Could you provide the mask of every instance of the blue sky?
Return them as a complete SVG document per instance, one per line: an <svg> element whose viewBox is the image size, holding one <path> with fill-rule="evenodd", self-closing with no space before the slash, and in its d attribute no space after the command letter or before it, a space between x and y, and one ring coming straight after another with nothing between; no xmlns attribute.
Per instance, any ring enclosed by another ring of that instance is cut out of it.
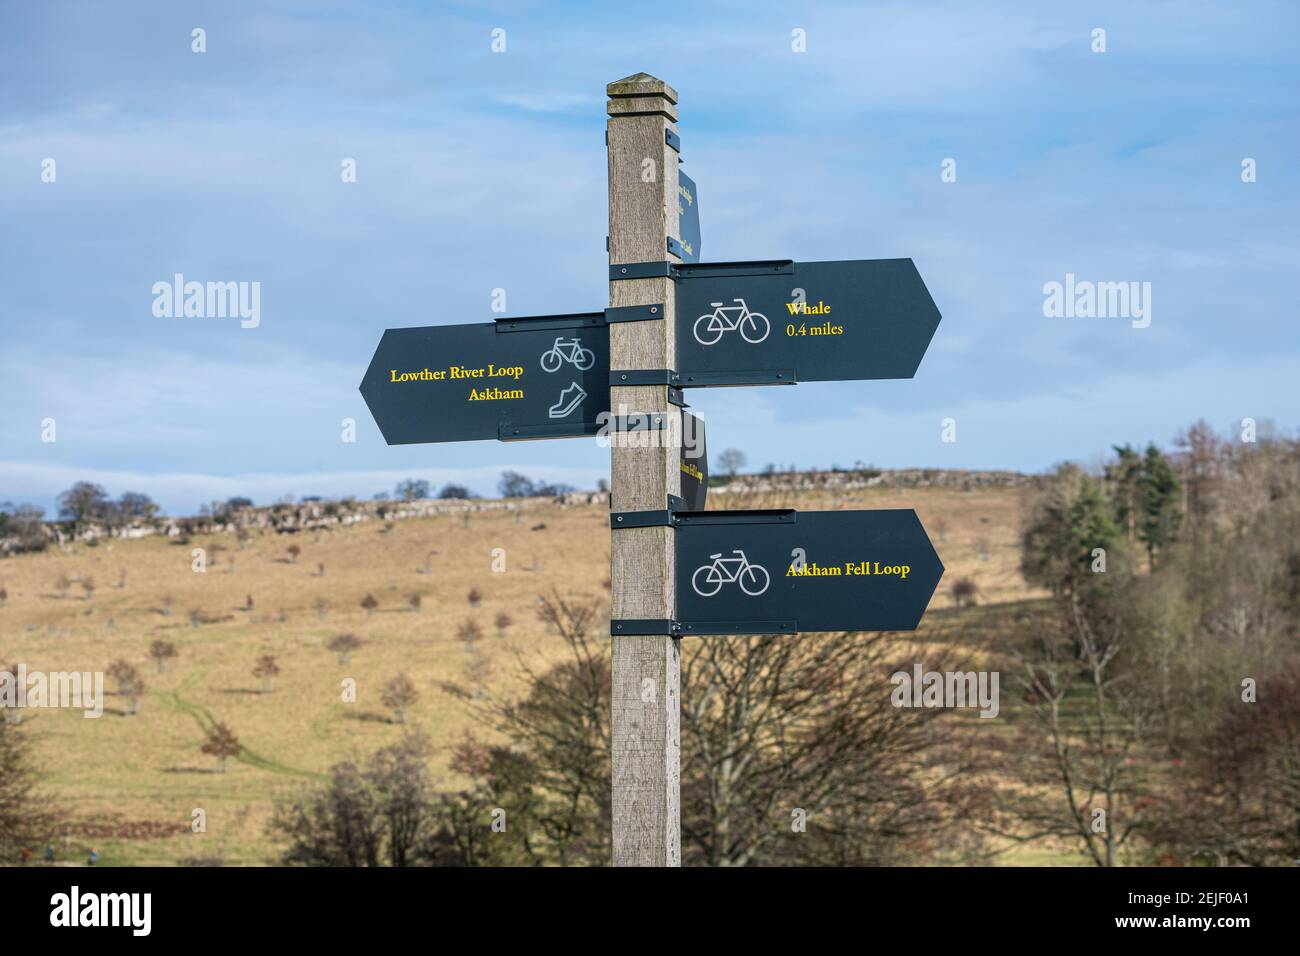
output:
<svg viewBox="0 0 1300 956"><path fill-rule="evenodd" d="M0 500L52 503L77 478L151 494L175 514L239 493L263 502L310 494L372 494L409 475L491 491L504 468L590 488L608 469L608 452L589 440L386 447L356 390L383 328L491 320L491 290L505 288L511 315L598 310L606 304L604 84L643 70L678 88L685 167L700 188L704 260L913 258L945 318L914 380L695 391L689 397L708 422L710 448L740 447L754 467L772 463L1044 469L1061 460L1094 461L1116 442L1164 442L1201 416L1224 431L1247 416L1295 431L1300 360L1297 318L1300 9L1294 3L691 3L618 6L593 3L0 3ZM190 279L261 282L261 326L242 330L235 321L155 318L151 286L180 272ZM1151 324L1044 317L1042 286L1070 272L1085 280L1151 282ZM342 158L357 159L358 182L340 182ZM357 419L357 442L339 440L343 418ZM206 30L207 53L191 53L192 28ZM941 420L957 420L957 442L941 442ZM506 53L490 52L492 29L506 30ZM1257 182L1240 181L1244 157L1257 161ZM793 29L806 30L807 53L791 52ZM57 182L41 182L43 159L57 161ZM1095 27L1106 29L1106 53L1090 51ZM956 159L957 182L940 180L944 159ZM57 441L42 442L43 419L55 419Z"/></svg>

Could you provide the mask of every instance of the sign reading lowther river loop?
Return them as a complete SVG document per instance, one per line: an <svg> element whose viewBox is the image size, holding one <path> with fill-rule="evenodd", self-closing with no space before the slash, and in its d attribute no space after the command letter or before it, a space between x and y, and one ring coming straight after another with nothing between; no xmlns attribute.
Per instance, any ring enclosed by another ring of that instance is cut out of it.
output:
<svg viewBox="0 0 1300 956"><path fill-rule="evenodd" d="M516 319L487 323L386 330L361 385L362 394L388 445L487 439L516 439L594 435L598 428L598 416L609 409L609 338L603 312Z"/></svg>

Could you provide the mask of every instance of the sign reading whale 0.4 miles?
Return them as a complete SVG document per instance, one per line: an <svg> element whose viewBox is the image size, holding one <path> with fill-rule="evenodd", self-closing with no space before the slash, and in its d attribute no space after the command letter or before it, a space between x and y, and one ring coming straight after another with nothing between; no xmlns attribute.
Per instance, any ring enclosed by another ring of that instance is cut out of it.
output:
<svg viewBox="0 0 1300 956"><path fill-rule="evenodd" d="M911 259L811 262L772 261L682 265L676 269L676 299L678 367L682 386L768 384L791 382L912 378L942 317Z"/></svg>
<svg viewBox="0 0 1300 956"><path fill-rule="evenodd" d="M609 336L603 312L513 319L489 323L386 330L359 388L388 445L487 439L507 440L592 435L598 431L598 416L609 409Z"/></svg>

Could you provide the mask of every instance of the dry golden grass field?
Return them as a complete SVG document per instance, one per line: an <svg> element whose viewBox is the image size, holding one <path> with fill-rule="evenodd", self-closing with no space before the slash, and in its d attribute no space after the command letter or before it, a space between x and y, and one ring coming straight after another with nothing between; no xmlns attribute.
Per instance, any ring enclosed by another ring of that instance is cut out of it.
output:
<svg viewBox="0 0 1300 956"><path fill-rule="evenodd" d="M78 710L29 710L25 716L45 794L74 821L56 849L62 859L82 859L88 846L98 848L101 865L158 864L217 857L229 864L273 863L281 849L265 834L275 799L319 779L333 763L352 755L363 756L403 733L378 698L384 682L404 671L421 693L405 720L433 739L435 779L448 788L460 783L446 768L451 746L474 725L463 704L438 689L440 681L484 681L501 693L519 682L520 659L539 663L563 651L535 614L539 595L553 591L606 602L610 534L605 506L563 506L536 500L517 512L494 511L361 524L326 532L254 536L242 550L230 534L196 537L181 546L163 537L110 541L0 560L0 583L10 596L0 613L0 668L19 661L42 671L101 671L119 657L134 663L148 684L137 713L129 716L109 679L104 717L86 720ZM763 501L713 494L710 507L916 508L948 570L930 608L950 607L949 585L963 575L976 580L982 605L1031 597L1018 573L1018 490L878 489L841 494L767 495ZM222 773L199 748L213 720L229 724L247 750ZM366 642L344 665L325 646L331 636L352 631ZM273 654L281 670L269 693L252 673L259 655ZM158 638L175 643L179 654L161 674L146 652ZM456 633L466 621L477 621L484 635L471 648ZM192 548L208 551L207 571L192 571ZM207 833L191 833L192 811L206 812ZM357 703L342 702L343 679L356 680ZM495 548L505 549L506 571L491 570ZM493 622L501 611L514 619L502 636ZM379 607L369 615L360 605L365 594L374 594ZM62 575L74 582L63 597L55 586ZM96 584L89 598L78 582L86 577ZM467 596L473 587L483 594L474 608ZM302 548L296 562L286 552L292 543Z"/></svg>

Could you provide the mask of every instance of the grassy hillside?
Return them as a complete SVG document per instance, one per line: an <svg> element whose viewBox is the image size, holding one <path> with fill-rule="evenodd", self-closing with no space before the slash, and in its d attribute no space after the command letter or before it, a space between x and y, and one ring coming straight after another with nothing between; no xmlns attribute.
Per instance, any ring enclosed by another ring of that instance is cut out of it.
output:
<svg viewBox="0 0 1300 956"><path fill-rule="evenodd" d="M450 747L473 724L456 701L438 690L439 681L484 681L504 691L518 680L519 658L540 662L562 651L534 615L538 595L551 591L607 599L609 533L606 508L534 502L520 512L488 512L356 525L329 532L254 536L242 550L231 535L195 537L183 544L160 538L106 542L0 560L0 582L10 596L0 613L0 662L46 671L102 670L119 657L134 663L149 684L136 715L127 715L123 698L109 695L102 719L84 719L79 711L29 710L25 715L48 796L74 819L59 856L78 859L94 844L104 864L161 864L218 856L229 864L272 862L278 851L265 832L275 798L319 778L331 764L396 739L403 732L379 701L383 682L404 671L422 694L406 718L435 741L434 772L448 787L458 783L446 769ZM916 508L948 570L931 609L953 607L947 589L959 576L975 579L983 606L1033 598L1017 572L1018 491L998 488L965 492L941 489L880 489L841 494L766 495L762 501L715 495L713 507ZM228 723L247 750L221 774L199 747L213 721ZM331 636L352 632L367 642L343 665L325 646ZM281 671L269 693L251 671L261 654L274 654ZM180 653L160 674L146 652L157 639L172 641ZM960 619L979 610L936 614L922 626L960 635ZM471 645L456 635L471 620L484 634ZM207 549L207 571L192 571L192 548ZM207 833L190 832L194 809L206 811ZM357 703L342 702L343 679L356 680ZM501 636L493 621L502 611L515 621ZM494 549L504 549L505 572L493 572ZM76 579L90 577L97 586L88 598ZM379 601L373 614L360 606L367 593ZM74 582L64 597L55 585L63 575ZM466 595L475 587L483 596L473 608ZM293 543L302 550L294 561L285 550Z"/></svg>

